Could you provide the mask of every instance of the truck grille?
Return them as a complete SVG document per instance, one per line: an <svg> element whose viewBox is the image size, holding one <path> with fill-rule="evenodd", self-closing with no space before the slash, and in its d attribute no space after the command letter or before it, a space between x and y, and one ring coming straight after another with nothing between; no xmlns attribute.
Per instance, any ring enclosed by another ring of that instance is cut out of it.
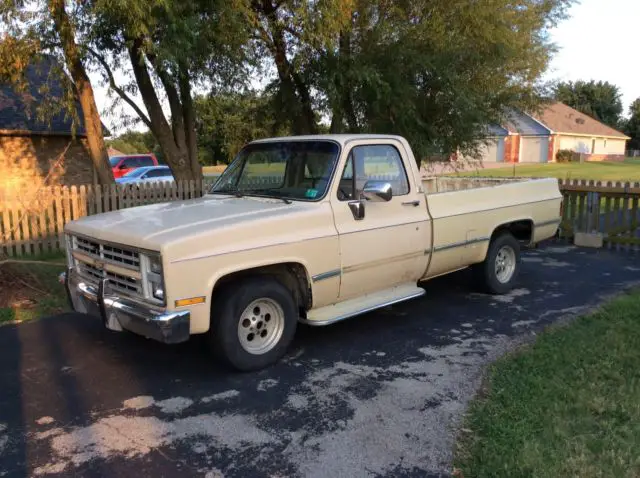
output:
<svg viewBox="0 0 640 478"><path fill-rule="evenodd" d="M136 270L140 270L140 260L138 252L135 251L100 243L95 241L79 237L75 239L76 249L94 258L103 260L107 262L126 267Z"/></svg>
<svg viewBox="0 0 640 478"><path fill-rule="evenodd" d="M73 250L98 262L99 264L76 257L78 273L95 286L103 279L108 279L110 288L115 292L123 293L130 296L143 296L142 280L138 278L141 270L140 263L140 256L137 251L120 246L116 246L99 242L95 240L75 236L73 242ZM119 266L119 272L105 270L101 264ZM132 271L130 276L126 271Z"/></svg>

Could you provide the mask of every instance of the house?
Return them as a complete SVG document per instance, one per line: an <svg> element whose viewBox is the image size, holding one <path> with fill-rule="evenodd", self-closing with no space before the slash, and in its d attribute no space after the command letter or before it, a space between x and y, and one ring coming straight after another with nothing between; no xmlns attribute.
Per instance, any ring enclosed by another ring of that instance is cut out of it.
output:
<svg viewBox="0 0 640 478"><path fill-rule="evenodd" d="M0 84L0 191L6 195L23 189L26 185L33 189L45 184L85 184L94 182L94 170L86 145L86 134L82 113L79 102L75 100L75 116L78 120L73 137L74 117L61 107L59 112L48 106L50 114L43 114L39 106L46 104L55 106L63 104L64 89L58 75L52 73L58 65L53 57L44 57L28 66L25 73L26 87L23 91L17 91L12 84Z"/></svg>
<svg viewBox="0 0 640 478"><path fill-rule="evenodd" d="M627 142L630 138L624 134L560 102L556 102L545 107L538 113L531 116L551 130L549 159L554 159L558 150L563 149L585 154L585 159L589 161L616 160L624 159Z"/></svg>
<svg viewBox="0 0 640 478"><path fill-rule="evenodd" d="M506 147L503 161L508 162L547 162L549 153L549 139L551 132L548 127L536 120L528 114L518 110L512 109L506 111L504 127L508 130L509 134L506 141Z"/></svg>
<svg viewBox="0 0 640 478"><path fill-rule="evenodd" d="M504 160L505 152L509 131L504 127L492 124L487 127L487 131L484 132L483 136L485 140L480 144L478 153L482 161L495 162L499 162ZM474 157L468 157L462 156L471 161L478 160Z"/></svg>
<svg viewBox="0 0 640 478"><path fill-rule="evenodd" d="M562 148L583 154L587 161L618 160L624 159L626 144L629 137L618 131L560 102L545 105L539 112L531 114L513 109L507 110L503 124L490 126L484 136L484 143L481 147L481 158L483 162L501 162L542 163L555 161L557 152Z"/></svg>

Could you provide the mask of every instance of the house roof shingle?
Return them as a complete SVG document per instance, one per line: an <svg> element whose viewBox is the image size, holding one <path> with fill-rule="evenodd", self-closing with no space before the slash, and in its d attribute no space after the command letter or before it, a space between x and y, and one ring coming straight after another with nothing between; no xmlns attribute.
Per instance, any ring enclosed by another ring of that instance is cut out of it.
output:
<svg viewBox="0 0 640 478"><path fill-rule="evenodd" d="M557 102L546 106L539 112L530 115L545 125L555 133L570 135L586 135L597 136L618 137L622 139L630 139L625 134L610 127L591 117L576 110L561 102Z"/></svg>
<svg viewBox="0 0 640 478"><path fill-rule="evenodd" d="M523 136L548 136L550 132L549 128L545 125L541 124L529 115L526 114L519 110L508 108L505 114L505 118L503 122L503 127L513 134L519 134Z"/></svg>
<svg viewBox="0 0 640 478"><path fill-rule="evenodd" d="M54 57L45 57L28 66L25 73L27 82L26 92L19 92L10 84L0 84L0 135L13 134L72 135L73 116L66 111L55 112L43 121L38 118L37 106L47 99L49 101L62 100L64 93L62 83L56 74L50 74L52 69L58 65ZM80 104L76 98L75 107L79 120L75 132L77 136L86 136L84 120ZM104 135L109 134L107 129L103 126Z"/></svg>

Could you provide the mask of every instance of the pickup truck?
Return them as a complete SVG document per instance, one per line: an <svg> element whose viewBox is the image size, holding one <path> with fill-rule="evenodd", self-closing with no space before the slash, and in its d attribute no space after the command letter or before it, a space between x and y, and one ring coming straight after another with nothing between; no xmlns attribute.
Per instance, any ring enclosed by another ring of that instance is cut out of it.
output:
<svg viewBox="0 0 640 478"><path fill-rule="evenodd" d="M520 267L520 248L555 236L561 217L562 199L556 179L477 180L465 178L435 178L423 180L409 143L402 137L389 135L320 135L264 139L248 143L202 198L143 206L84 217L65 225L68 268L63 279L74 310L100 317L108 330L129 331L166 343L186 342L193 334L206 334L214 352L238 371L257 370L273 363L286 353L299 323L320 327L426 294L420 282L470 266L482 289L491 294L505 294L514 287Z"/></svg>

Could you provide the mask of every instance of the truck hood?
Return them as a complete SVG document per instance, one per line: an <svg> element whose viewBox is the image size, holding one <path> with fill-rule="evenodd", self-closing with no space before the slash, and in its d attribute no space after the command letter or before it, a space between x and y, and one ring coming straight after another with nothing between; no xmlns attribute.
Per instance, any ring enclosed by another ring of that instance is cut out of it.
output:
<svg viewBox="0 0 640 478"><path fill-rule="evenodd" d="M247 222L271 220L278 217L291 215L313 206L309 203L295 202L289 204L270 198L245 197L241 198L223 196L207 195L202 198L136 207L89 216L70 222L65 226L65 232L83 235L105 241L156 251L164 250L169 245L214 229L226 230Z"/></svg>

